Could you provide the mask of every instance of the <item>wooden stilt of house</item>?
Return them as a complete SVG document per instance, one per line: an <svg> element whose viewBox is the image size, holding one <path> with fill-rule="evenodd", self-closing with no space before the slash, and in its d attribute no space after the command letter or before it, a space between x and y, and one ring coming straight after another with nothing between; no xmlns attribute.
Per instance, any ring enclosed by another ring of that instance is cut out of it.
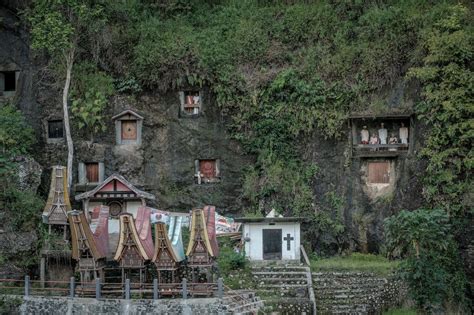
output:
<svg viewBox="0 0 474 315"><path fill-rule="evenodd" d="M83 211L74 211L68 212L68 216L71 230L72 252L72 258L77 261L77 270L80 274L81 285L84 286L91 283L94 279L99 278L104 282L104 270L108 248L108 224L109 208L105 206L98 206L93 210L91 223L89 225Z"/></svg>
<svg viewBox="0 0 474 315"><path fill-rule="evenodd" d="M137 223L131 214L127 213L120 215L120 227L118 247L115 253L114 260L118 262L122 272L122 282L124 283L126 279L130 279L134 283L138 282L140 287L144 283L146 275L145 272L146 262L152 259L153 253L153 241L151 235L151 230L150 217L146 207L139 207L137 215Z"/></svg>

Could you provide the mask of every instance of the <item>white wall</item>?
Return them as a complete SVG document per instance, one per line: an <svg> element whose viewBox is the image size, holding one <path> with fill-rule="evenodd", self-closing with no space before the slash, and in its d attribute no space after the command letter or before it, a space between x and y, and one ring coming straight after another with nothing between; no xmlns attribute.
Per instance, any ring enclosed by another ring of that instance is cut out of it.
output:
<svg viewBox="0 0 474 315"><path fill-rule="evenodd" d="M282 260L300 260L300 223L296 222L278 223L271 225L265 222L261 222L257 223L244 223L243 232L243 238L250 238L251 241L245 242L245 249L246 257L252 260L263 260L263 229L282 229ZM291 241L289 252L287 249L287 242L283 239L289 234L295 239Z"/></svg>
<svg viewBox="0 0 474 315"><path fill-rule="evenodd" d="M124 212L131 213L135 219L137 214L138 208L142 205L141 201L126 201L125 204L125 209L123 209ZM117 218L109 218L108 223L109 233L119 233L119 219ZM98 206L105 204L104 202L95 201L93 202L89 202L87 206L87 209L89 213L90 214L95 207Z"/></svg>
<svg viewBox="0 0 474 315"><path fill-rule="evenodd" d="M139 207L143 205L142 204L141 201L127 201L126 204L125 212L132 214L134 218L136 218L138 210Z"/></svg>

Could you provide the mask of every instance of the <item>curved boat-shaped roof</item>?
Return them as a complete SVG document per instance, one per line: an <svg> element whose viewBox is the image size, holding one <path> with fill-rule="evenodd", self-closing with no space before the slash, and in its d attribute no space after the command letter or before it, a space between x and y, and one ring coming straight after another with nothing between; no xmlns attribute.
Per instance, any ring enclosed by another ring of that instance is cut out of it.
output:
<svg viewBox="0 0 474 315"><path fill-rule="evenodd" d="M219 252L218 244L216 236L216 215L215 206L213 206L207 205L209 206L205 206L203 210L206 221L207 232L208 234L210 244L212 249L213 255L214 256L218 256Z"/></svg>
<svg viewBox="0 0 474 315"><path fill-rule="evenodd" d="M177 268L177 263L178 261L171 243L168 237L168 234L165 223L156 223L155 226L155 251L154 256L152 260L155 264L159 270L173 270Z"/></svg>
<svg viewBox="0 0 474 315"><path fill-rule="evenodd" d="M106 257L108 250L108 222L109 208L105 206L99 206L94 208L93 212L97 213L97 219L94 219L90 226L83 212L75 210L68 213L68 217L70 224L72 244L72 259L79 260L89 255L96 260Z"/></svg>
<svg viewBox="0 0 474 315"><path fill-rule="evenodd" d="M185 255L184 250L182 238L182 229L184 220L184 216L170 216L169 228L168 233L168 237L170 241L178 261L181 261L185 259Z"/></svg>
<svg viewBox="0 0 474 315"><path fill-rule="evenodd" d="M152 257L148 255L148 252L142 242L136 227L134 218L132 214L128 213L120 214L120 232L118 245L115 253L114 260L121 261L125 254L132 254L130 255L138 254L140 259L143 261L146 260L150 260ZM134 251L133 254L129 251ZM134 261L132 264L136 263Z"/></svg>
<svg viewBox="0 0 474 315"><path fill-rule="evenodd" d="M42 214L43 222L52 225L66 225L68 222L68 218L67 214L71 209L67 185L67 171L65 167L61 166L53 166L51 174L51 180L50 189L47 201Z"/></svg>
<svg viewBox="0 0 474 315"><path fill-rule="evenodd" d="M135 226L141 243L149 258L152 258L154 254L154 247L152 235L150 216L152 211L149 207L142 206L138 208L136 217L135 222Z"/></svg>
<svg viewBox="0 0 474 315"><path fill-rule="evenodd" d="M189 265L194 266L209 266L212 262L212 258L218 256L218 247L215 230L215 207L211 206L207 206L202 209L193 209L191 223L191 232L190 239L186 253L189 261Z"/></svg>

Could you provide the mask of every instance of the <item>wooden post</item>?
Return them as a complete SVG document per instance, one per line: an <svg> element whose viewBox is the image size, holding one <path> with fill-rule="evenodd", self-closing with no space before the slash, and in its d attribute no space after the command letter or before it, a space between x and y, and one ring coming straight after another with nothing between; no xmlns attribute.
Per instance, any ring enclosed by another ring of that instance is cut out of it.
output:
<svg viewBox="0 0 474 315"><path fill-rule="evenodd" d="M156 300L159 298L158 287L158 279L154 278L153 281L153 299Z"/></svg>
<svg viewBox="0 0 474 315"><path fill-rule="evenodd" d="M218 283L217 281L218 287L218 298L223 298L223 278L218 278Z"/></svg>
<svg viewBox="0 0 474 315"><path fill-rule="evenodd" d="M30 278L27 274L25 277L24 290L24 296L27 297L30 295Z"/></svg>
<svg viewBox="0 0 474 315"><path fill-rule="evenodd" d="M70 298L74 298L75 294L75 279L76 278L72 277L70 279Z"/></svg>
<svg viewBox="0 0 474 315"><path fill-rule="evenodd" d="M96 288L96 299L100 299L101 297L101 289L100 278L96 278L95 280Z"/></svg>
<svg viewBox="0 0 474 315"><path fill-rule="evenodd" d="M41 288L45 288L46 269L46 259L45 257L41 257L40 262L40 280Z"/></svg>
<svg viewBox="0 0 474 315"><path fill-rule="evenodd" d="M125 298L126 300L130 300L130 279L127 278L125 281Z"/></svg>
<svg viewBox="0 0 474 315"><path fill-rule="evenodd" d="M184 278L182 280L182 295L183 299L187 299L187 280L188 279Z"/></svg>

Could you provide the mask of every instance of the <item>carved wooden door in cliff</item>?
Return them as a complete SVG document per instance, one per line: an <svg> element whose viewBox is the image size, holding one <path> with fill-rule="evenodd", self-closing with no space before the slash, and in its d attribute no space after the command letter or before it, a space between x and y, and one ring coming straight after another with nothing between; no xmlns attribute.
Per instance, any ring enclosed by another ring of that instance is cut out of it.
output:
<svg viewBox="0 0 474 315"><path fill-rule="evenodd" d="M216 161L214 160L200 160L200 172L202 177L205 178L211 179L216 177Z"/></svg>
<svg viewBox="0 0 474 315"><path fill-rule="evenodd" d="M122 140L136 140L137 138L137 121L135 120L123 120L122 123Z"/></svg>
<svg viewBox="0 0 474 315"><path fill-rule="evenodd" d="M282 229L262 229L263 233L262 237L263 243L263 260L282 260Z"/></svg>
<svg viewBox="0 0 474 315"><path fill-rule="evenodd" d="M95 183L99 182L99 164L97 163L86 163L86 171L87 181L90 183Z"/></svg>
<svg viewBox="0 0 474 315"><path fill-rule="evenodd" d="M369 162L368 165L368 175L369 183L376 184L388 184L390 180L390 166L389 162Z"/></svg>

